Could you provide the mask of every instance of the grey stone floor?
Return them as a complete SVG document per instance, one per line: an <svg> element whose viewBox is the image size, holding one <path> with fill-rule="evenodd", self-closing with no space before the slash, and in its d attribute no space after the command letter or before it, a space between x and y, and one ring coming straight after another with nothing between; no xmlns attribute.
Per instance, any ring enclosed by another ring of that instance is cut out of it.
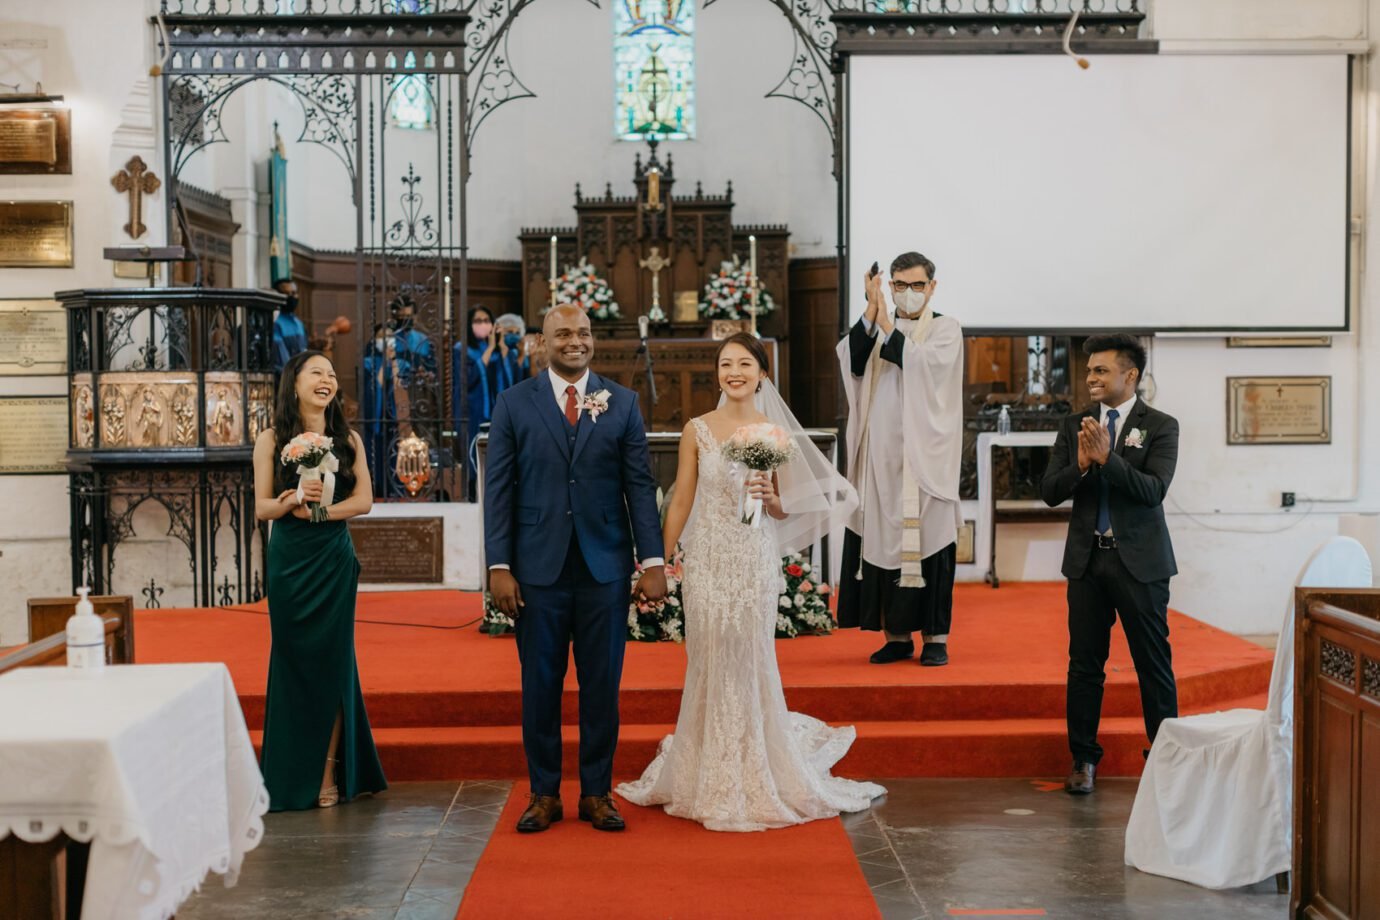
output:
<svg viewBox="0 0 1380 920"><path fill-rule="evenodd" d="M1287 915L1287 896L1276 894L1273 882L1227 892L1214 892L1131 870L1122 864L1123 833L1135 792L1135 780L1101 780L1093 796L1076 799L1028 780L881 780L890 793L868 812L844 817L844 825L885 920L938 920L977 911L1074 920L1216 920L1279 920ZM177 913L179 920L246 920L264 918L365 918L369 920L451 920L511 785L507 783L400 783L381 796L331 810L269 815L264 843L247 857L239 887L224 890L215 877Z"/></svg>

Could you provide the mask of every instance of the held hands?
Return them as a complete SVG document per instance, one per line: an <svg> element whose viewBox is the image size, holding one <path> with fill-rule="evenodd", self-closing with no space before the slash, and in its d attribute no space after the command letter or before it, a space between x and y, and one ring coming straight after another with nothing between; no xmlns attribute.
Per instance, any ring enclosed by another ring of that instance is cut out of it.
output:
<svg viewBox="0 0 1380 920"><path fill-rule="evenodd" d="M659 565L646 568L634 588L634 596L649 602L655 602L663 600L667 596L668 590L664 566Z"/></svg>
<svg viewBox="0 0 1380 920"><path fill-rule="evenodd" d="M1104 465L1107 461L1111 446L1110 436L1107 429L1092 418L1084 418L1079 435L1078 460L1080 469L1085 471L1093 464Z"/></svg>
<svg viewBox="0 0 1380 920"><path fill-rule="evenodd" d="M303 481L300 485L302 497L302 504L313 503L318 503L322 501L324 493L324 481L321 479L312 479Z"/></svg>
<svg viewBox="0 0 1380 920"><path fill-rule="evenodd" d="M883 278L881 273L873 274L869 271L865 276L865 285L867 300L867 306L863 317L870 323L877 323L879 315L886 315L885 303L882 289Z"/></svg>
<svg viewBox="0 0 1380 920"><path fill-rule="evenodd" d="M489 589L495 603L502 612L510 618L516 620L520 614L520 610L525 604L521 597L519 585L509 569L492 569L489 573Z"/></svg>

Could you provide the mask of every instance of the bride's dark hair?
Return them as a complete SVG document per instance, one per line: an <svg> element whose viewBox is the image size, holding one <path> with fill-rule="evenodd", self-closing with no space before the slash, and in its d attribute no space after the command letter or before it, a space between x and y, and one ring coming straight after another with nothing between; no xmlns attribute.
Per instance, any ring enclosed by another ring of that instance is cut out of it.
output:
<svg viewBox="0 0 1380 920"><path fill-rule="evenodd" d="M736 344L746 349L758 363L764 373L770 373L770 364L767 351L760 339L750 333L744 332L738 332L721 341L716 353L715 363L717 367L718 361L726 347L732 344Z"/></svg>
<svg viewBox="0 0 1380 920"><path fill-rule="evenodd" d="M296 469L280 462L282 450L292 439L304 431L296 390L297 379L305 363L313 357L321 357L329 361L322 351L308 350L293 356L285 365L281 374L277 395L274 418L275 449L274 454L274 492L278 493L297 486ZM349 496L355 488L354 462L356 453L351 435L351 430L345 417L341 394L339 389L325 411L326 430L324 434L332 439L332 451L339 460L339 469L336 473L335 497L337 501Z"/></svg>

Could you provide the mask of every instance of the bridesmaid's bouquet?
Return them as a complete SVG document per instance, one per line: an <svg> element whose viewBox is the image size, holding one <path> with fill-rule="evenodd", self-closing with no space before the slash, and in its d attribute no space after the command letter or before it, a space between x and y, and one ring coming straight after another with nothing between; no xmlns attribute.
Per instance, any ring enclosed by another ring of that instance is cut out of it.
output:
<svg viewBox="0 0 1380 920"><path fill-rule="evenodd" d="M296 471L301 477L298 489L298 501L302 499L302 483L317 480L323 481L323 493L321 502L308 503L312 522L319 522L327 520L325 509L332 503L335 483L335 473L339 467L338 459L332 451L332 438L312 432L303 432L290 440L284 447L279 458L285 466L297 465Z"/></svg>
<svg viewBox="0 0 1380 920"><path fill-rule="evenodd" d="M770 423L760 423L740 427L724 443L721 449L723 456L732 463L741 465L753 472L771 472L795 458L797 451L796 444L789 434L779 427ZM756 527L760 525L762 501L747 494L747 475L745 475L740 503L742 523Z"/></svg>

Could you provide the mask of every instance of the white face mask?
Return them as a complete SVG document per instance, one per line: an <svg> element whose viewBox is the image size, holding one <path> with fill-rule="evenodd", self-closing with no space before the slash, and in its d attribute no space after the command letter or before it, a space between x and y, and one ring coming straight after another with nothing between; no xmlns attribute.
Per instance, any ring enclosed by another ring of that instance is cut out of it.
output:
<svg viewBox="0 0 1380 920"><path fill-rule="evenodd" d="M909 288L899 293L893 292L893 301L898 310L913 316L919 314L925 306L928 294L917 292Z"/></svg>

